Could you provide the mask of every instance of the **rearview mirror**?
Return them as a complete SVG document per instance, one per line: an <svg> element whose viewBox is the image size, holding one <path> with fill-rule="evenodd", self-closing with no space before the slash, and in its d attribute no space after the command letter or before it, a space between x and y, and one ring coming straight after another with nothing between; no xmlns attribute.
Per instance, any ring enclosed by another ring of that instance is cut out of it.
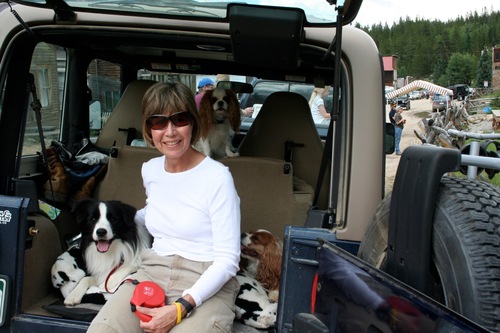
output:
<svg viewBox="0 0 500 333"><path fill-rule="evenodd" d="M253 87L251 84L242 82L230 81L220 81L217 83L217 87L220 87L225 89L229 89L236 93L236 94L243 93L252 93L253 91Z"/></svg>

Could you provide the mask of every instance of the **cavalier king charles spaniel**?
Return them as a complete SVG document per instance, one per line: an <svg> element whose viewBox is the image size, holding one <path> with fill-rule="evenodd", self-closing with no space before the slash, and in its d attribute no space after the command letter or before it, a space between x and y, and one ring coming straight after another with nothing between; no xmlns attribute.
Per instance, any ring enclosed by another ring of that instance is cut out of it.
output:
<svg viewBox="0 0 500 333"><path fill-rule="evenodd" d="M196 149L215 159L237 156L239 154L233 151L232 140L235 133L239 131L239 127L241 123L241 112L236 94L231 90L218 87L214 89L206 91L201 101L199 111L201 123L200 126L201 138L195 146Z"/></svg>
<svg viewBox="0 0 500 333"><path fill-rule="evenodd" d="M281 272L282 250L282 244L273 234L266 230L261 229L254 232L244 233L241 236L241 246L242 266L237 278L240 285L240 289L236 301L236 317L245 324L260 329L266 329L272 327L276 321L277 305Z"/></svg>

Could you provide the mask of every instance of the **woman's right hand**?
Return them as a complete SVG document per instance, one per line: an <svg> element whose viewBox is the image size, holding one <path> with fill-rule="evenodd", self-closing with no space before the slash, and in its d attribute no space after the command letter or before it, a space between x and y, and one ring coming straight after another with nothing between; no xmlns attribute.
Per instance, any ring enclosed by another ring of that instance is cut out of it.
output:
<svg viewBox="0 0 500 333"><path fill-rule="evenodd" d="M140 328L144 330L144 332L151 333L164 333L169 331L176 325L177 315L177 307L173 304L157 308L153 308L139 307L138 306L136 310L144 314L152 317L149 322L140 321Z"/></svg>

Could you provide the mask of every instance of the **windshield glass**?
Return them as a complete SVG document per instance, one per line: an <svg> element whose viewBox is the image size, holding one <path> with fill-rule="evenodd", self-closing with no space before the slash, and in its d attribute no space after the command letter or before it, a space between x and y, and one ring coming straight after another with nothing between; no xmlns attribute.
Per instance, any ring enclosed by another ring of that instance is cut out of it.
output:
<svg viewBox="0 0 500 333"><path fill-rule="evenodd" d="M137 1L123 0L67 0L66 3L74 9L87 10L110 11L135 12L142 15L146 14L174 16L183 16L198 17L207 19L226 19L227 5L230 3L240 3L254 5L265 5L272 6L302 8L306 14L307 21L310 23L331 23L335 21L336 14L334 6L330 5L326 0L289 0L285 1L281 0L246 0L242 1L234 0L167 0L163 1L159 0L141 0ZM45 0L29 0L20 2L38 5L49 6Z"/></svg>

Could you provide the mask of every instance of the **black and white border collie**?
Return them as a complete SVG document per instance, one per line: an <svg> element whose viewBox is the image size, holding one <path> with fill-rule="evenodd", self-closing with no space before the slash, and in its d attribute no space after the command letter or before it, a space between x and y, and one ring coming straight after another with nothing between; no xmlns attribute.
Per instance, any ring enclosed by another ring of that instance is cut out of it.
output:
<svg viewBox="0 0 500 333"><path fill-rule="evenodd" d="M78 264L78 259L71 255L71 250L66 252L59 256L52 268L52 281L54 286L61 289L65 305L75 305L81 303L83 297L87 294L103 294L105 299L118 288L121 283L132 273L136 271L140 263L139 255L142 250L150 247L150 238L145 228L136 224L134 220L136 209L130 205L117 201L101 201L90 199L78 202L74 209L74 214L81 230L80 252L83 258L84 267ZM81 271L86 272L83 278Z"/></svg>

